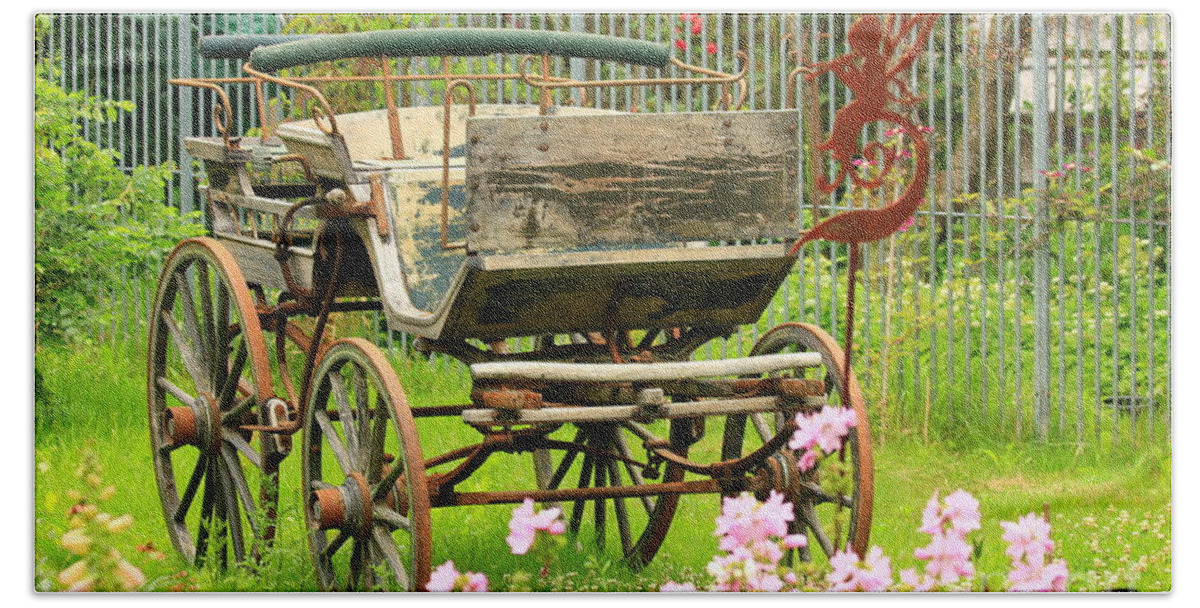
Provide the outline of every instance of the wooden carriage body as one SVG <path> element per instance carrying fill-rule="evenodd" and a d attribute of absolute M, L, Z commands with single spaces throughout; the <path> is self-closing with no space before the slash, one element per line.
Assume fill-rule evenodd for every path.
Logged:
<path fill-rule="evenodd" d="M 380 297 L 390 328 L 434 339 L 480 339 L 597 330 L 609 325 L 632 329 L 698 326 L 735 326 L 756 321 L 792 264 L 787 250 L 797 233 L 796 114 L 790 111 L 641 114 L 568 107 L 541 116 L 537 105 L 481 105 L 471 117 L 467 105 L 450 107 L 449 140 L 443 140 L 441 106 L 399 109 L 406 159 L 392 161 L 386 110 L 337 116 L 340 134 L 326 133 L 310 120 L 284 124 L 277 129 L 280 146 L 242 140 L 243 158 L 231 155 L 218 138 L 190 138 L 188 151 L 206 161 L 213 232 L 242 262 L 251 281 L 285 290 L 288 286 L 275 256 L 274 231 L 254 228 L 239 220 L 249 210 L 281 217 L 294 202 L 277 196 L 283 189 L 257 185 L 245 175 L 250 165 L 303 156 L 315 178 L 357 202 L 376 200 L 385 219 L 352 217 L 324 222 L 315 233 L 348 224 L 363 246 L 350 255 L 345 292 Z M 292 246 L 293 275 L 306 287 L 313 286 L 315 244 Z M 443 172 L 449 186 L 443 214 Z M 449 163 L 443 163 L 442 149 L 450 149 Z M 319 215 L 318 205 L 300 217 Z M 297 187 L 291 194 L 316 194 Z"/>

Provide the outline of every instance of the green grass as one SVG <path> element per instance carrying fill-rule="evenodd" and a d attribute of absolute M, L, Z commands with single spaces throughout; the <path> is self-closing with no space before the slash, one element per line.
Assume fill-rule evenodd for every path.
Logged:
<path fill-rule="evenodd" d="M 1168 590 L 1171 583 L 1170 452 L 1162 446 L 1079 447 L 1072 445 L 1013 444 L 972 448 L 944 441 L 924 443 L 913 433 L 892 435 L 886 444 L 876 446 L 874 543 L 882 546 L 897 569 L 920 566 L 911 553 L 928 539 L 916 531 L 923 506 L 935 490 L 945 495 L 961 487 L 979 498 L 984 515 L 983 550 L 976 563 L 990 589 L 1002 588 L 1007 565 L 999 523 L 1048 506 L 1060 555 L 1069 562 L 1072 589 L 1135 588 L 1141 590 Z M 123 553 L 146 571 L 152 589 L 165 590 L 181 581 L 173 575 L 186 570 L 189 583 L 204 591 L 307 591 L 315 588 L 303 532 L 299 492 L 299 458 L 291 457 L 283 464 L 279 542 L 259 570 L 221 574 L 211 569 L 195 570 L 175 555 L 163 526 L 153 477 L 145 409 L 144 362 L 140 343 L 127 346 L 40 350 L 36 361 L 54 401 L 54 417 L 38 429 L 35 440 L 35 557 L 38 579 L 50 576 L 73 559 L 56 541 L 66 528 L 67 491 L 78 483 L 73 475 L 81 446 L 90 441 L 99 454 L 105 482 L 119 489 L 104 510 L 134 515 L 135 525 L 121 536 Z M 566 546 L 547 586 L 559 590 L 646 590 L 666 579 L 702 581 L 703 568 L 717 549 L 711 530 L 720 504 L 715 496 L 684 497 L 662 551 L 650 567 L 636 574 L 619 564 L 614 554 L 597 554 L 588 536 Z M 461 569 L 487 572 L 495 589 L 507 589 L 515 573 L 537 571 L 534 557 L 509 555 L 504 541 L 511 506 L 443 509 L 434 511 L 434 566 L 452 558 Z M 468 389 L 459 373 L 421 361 L 398 361 L 396 367 L 414 406 L 464 402 Z M 463 487 L 510 489 L 534 486 L 529 454 L 496 456 Z M 427 456 L 478 439 L 477 432 L 451 418 L 421 423 L 421 437 Z M 136 550 L 149 541 L 166 555 L 159 562 Z M 708 442 L 718 434 L 710 424 Z"/>

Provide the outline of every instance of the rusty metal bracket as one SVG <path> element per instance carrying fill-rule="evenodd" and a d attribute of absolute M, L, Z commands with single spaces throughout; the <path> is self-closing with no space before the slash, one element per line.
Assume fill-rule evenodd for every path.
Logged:
<path fill-rule="evenodd" d="M 390 234 L 390 224 L 384 201 L 384 194 L 381 174 L 371 174 L 369 178 L 371 196 L 367 201 L 355 201 L 352 193 L 339 189 L 330 192 L 330 196 L 325 197 L 329 203 L 318 205 L 314 214 L 321 219 L 344 218 L 375 218 L 378 231 L 381 237 L 387 239 Z"/>

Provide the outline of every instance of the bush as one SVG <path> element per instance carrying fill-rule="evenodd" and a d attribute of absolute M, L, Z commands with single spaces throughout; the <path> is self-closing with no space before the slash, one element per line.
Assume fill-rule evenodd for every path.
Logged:
<path fill-rule="evenodd" d="M 104 100 L 78 92 L 65 92 L 58 84 L 52 60 L 39 51 L 35 55 L 35 334 L 39 342 L 48 339 L 58 341 L 80 338 L 107 317 L 99 294 L 120 281 L 124 270 L 142 274 L 152 269 L 176 241 L 203 231 L 195 216 L 182 216 L 164 203 L 164 189 L 172 168 L 167 165 L 137 167 L 128 175 L 117 166 L 118 152 L 100 148 L 81 136 L 81 120 L 109 122 L 134 109 L 131 102 Z M 35 24 L 37 40 L 44 37 L 48 22 L 40 17 Z"/>

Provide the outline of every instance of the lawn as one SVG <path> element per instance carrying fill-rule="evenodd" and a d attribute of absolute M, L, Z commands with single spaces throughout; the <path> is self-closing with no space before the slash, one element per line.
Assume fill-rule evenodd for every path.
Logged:
<path fill-rule="evenodd" d="M 1171 588 L 1171 457 L 1168 441 L 1142 446 L 1001 444 L 956 445 L 919 439 L 920 433 L 893 433 L 875 452 L 875 514 L 871 540 L 891 556 L 894 570 L 921 566 L 911 554 L 929 538 L 916 531 L 925 504 L 936 490 L 943 496 L 961 487 L 980 499 L 984 519 L 979 541 L 977 586 L 1002 589 L 1008 567 L 999 522 L 1048 509 L 1059 556 L 1069 562 L 1071 590 L 1133 589 L 1160 592 Z M 299 458 L 291 457 L 283 463 L 278 544 L 255 571 L 221 572 L 192 568 L 174 553 L 164 527 L 154 483 L 146 419 L 143 356 L 137 343 L 121 347 L 99 346 L 39 350 L 38 364 L 55 405 L 41 416 L 35 440 L 35 586 L 49 589 L 52 576 L 74 558 L 57 540 L 67 528 L 68 491 L 81 484 L 74 476 L 82 446 L 89 443 L 99 455 L 104 485 L 113 484 L 118 492 L 104 507 L 111 513 L 133 515 L 133 527 L 121 534 L 118 550 L 146 572 L 149 590 L 192 589 L 204 591 L 308 591 L 316 588 L 303 535 L 303 518 L 299 500 Z M 665 579 L 704 582 L 704 568 L 717 549 L 713 520 L 720 508 L 713 496 L 684 497 L 662 550 L 652 565 L 638 574 L 626 569 L 613 554 L 601 553 L 587 538 L 568 543 L 541 588 L 561 590 L 652 590 Z M 539 564 L 530 556 L 510 556 L 504 542 L 511 506 L 434 510 L 434 566 L 453 559 L 460 569 L 487 572 L 496 591 L 520 585 L 521 572 L 536 572 Z M 468 388 L 459 374 L 433 370 L 423 361 L 399 361 L 397 366 L 411 402 L 416 406 L 463 402 Z M 498 489 L 535 487 L 528 454 L 498 458 L 478 473 L 478 483 Z M 468 427 L 451 419 L 431 422 L 420 428 L 427 456 L 438 447 L 454 447 L 478 435 Z"/>

